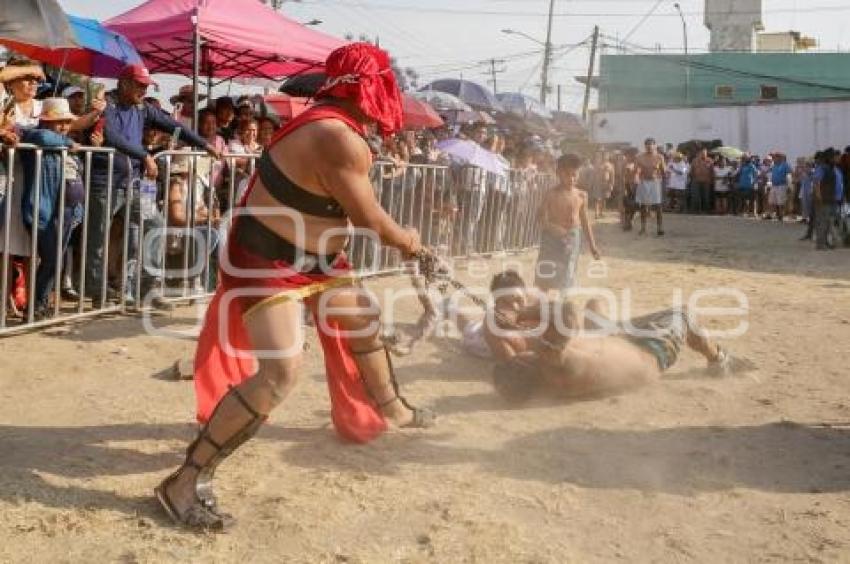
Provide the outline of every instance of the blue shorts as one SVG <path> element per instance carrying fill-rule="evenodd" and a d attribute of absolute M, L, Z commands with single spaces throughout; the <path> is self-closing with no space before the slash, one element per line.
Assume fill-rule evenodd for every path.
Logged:
<path fill-rule="evenodd" d="M 543 232 L 536 268 L 535 286 L 542 290 L 557 290 L 562 291 L 567 290 L 575 286 L 578 262 L 581 251 L 581 228 L 574 228 L 565 236 L 557 236 L 550 233 Z"/>

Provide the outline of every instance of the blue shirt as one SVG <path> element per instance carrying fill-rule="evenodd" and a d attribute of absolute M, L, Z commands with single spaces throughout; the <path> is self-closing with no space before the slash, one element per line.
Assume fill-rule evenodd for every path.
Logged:
<path fill-rule="evenodd" d="M 23 221 L 28 228 L 32 229 L 34 224 L 37 230 L 46 229 L 55 216 L 58 208 L 61 185 L 63 162 L 61 152 L 55 150 L 43 152 L 40 165 L 41 171 L 41 178 L 38 192 L 39 198 L 39 206 L 37 214 L 34 208 L 36 193 L 35 179 L 37 174 L 35 151 L 21 151 L 21 159 L 24 175 L 24 188 L 21 211 L 23 215 Z M 70 138 L 50 130 L 34 128 L 26 128 L 21 131 L 21 142 L 33 144 L 43 148 L 52 148 L 71 147 L 73 142 Z"/>
<path fill-rule="evenodd" d="M 786 161 L 780 164 L 775 164 L 771 173 L 771 183 L 775 186 L 788 186 L 787 175 L 794 173 L 791 167 Z"/>
<path fill-rule="evenodd" d="M 758 171 L 755 165 L 751 163 L 746 163 L 741 169 L 739 174 L 738 185 L 739 189 L 745 191 L 753 190 L 758 177 Z"/>
<path fill-rule="evenodd" d="M 144 127 L 152 127 L 169 134 L 180 128 L 180 141 L 198 148 L 203 148 L 207 142 L 194 132 L 186 129 L 169 115 L 147 103 L 136 106 L 128 106 L 117 104 L 109 104 L 103 114 L 104 124 L 104 146 L 116 148 L 117 152 L 114 157 L 114 177 L 119 185 L 124 183 L 132 176 L 138 175 L 141 168 L 141 162 L 148 154 L 142 143 Z M 92 158 L 92 173 L 93 181 L 100 185 L 105 185 L 108 162 L 108 157 L 103 153 L 95 153 Z"/>
<path fill-rule="evenodd" d="M 827 203 L 840 203 L 844 197 L 844 180 L 842 171 L 837 167 L 833 167 L 835 175 L 835 202 L 824 202 Z M 822 182 L 825 176 L 826 168 L 824 165 L 818 165 L 815 170 L 813 177 L 814 182 L 818 184 Z"/>

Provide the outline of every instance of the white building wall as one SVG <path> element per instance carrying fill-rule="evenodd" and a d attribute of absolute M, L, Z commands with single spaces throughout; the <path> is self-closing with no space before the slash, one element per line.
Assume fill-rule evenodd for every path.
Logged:
<path fill-rule="evenodd" d="M 646 137 L 653 137 L 660 143 L 680 143 L 696 139 L 708 141 L 718 139 L 727 145 L 760 155 L 773 151 L 782 151 L 792 158 L 812 155 L 818 150 L 832 146 L 842 149 L 850 143 L 850 101 L 832 101 L 740 106 L 693 108 L 678 108 L 636 111 L 597 112 L 591 117 L 591 139 L 597 143 L 629 143 L 640 148 Z"/>
<path fill-rule="evenodd" d="M 755 31 L 763 29 L 762 14 L 762 0 L 706 0 L 704 22 L 707 28 L 711 31 L 710 50 L 714 52 L 734 51 L 739 52 L 752 52 L 755 48 Z"/>

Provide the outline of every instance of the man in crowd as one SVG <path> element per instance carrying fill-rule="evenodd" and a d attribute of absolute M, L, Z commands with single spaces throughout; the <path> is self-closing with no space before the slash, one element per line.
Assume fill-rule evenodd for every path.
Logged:
<path fill-rule="evenodd" d="M 690 170 L 690 166 L 681 153 L 675 151 L 672 156 L 672 160 L 667 166 L 667 180 L 668 194 L 670 201 L 670 209 L 680 213 L 685 211 L 686 194 L 688 178 Z"/>
<path fill-rule="evenodd" d="M 111 190 L 109 194 L 109 161 L 106 154 L 97 153 L 93 156 L 86 258 L 86 293 L 92 297 L 95 307 L 102 307 L 110 293 L 104 294 L 104 242 L 113 218 L 130 203 L 129 250 L 128 264 L 137 258 L 145 227 L 157 228 L 163 223 L 161 217 L 152 219 L 140 225 L 139 197 L 131 197 L 132 191 L 143 172 L 147 178 L 157 178 L 158 164 L 145 149 L 143 143 L 143 131 L 147 126 L 170 134 L 180 127 L 180 140 L 195 147 L 204 149 L 218 158 L 220 153 L 192 131 L 185 128 L 162 111 L 142 102 L 148 87 L 154 83 L 145 67 L 136 64 L 125 68 L 119 76 L 116 103 L 108 105 L 103 115 L 104 145 L 116 149 L 113 164 Z M 142 268 L 143 289 L 154 291 L 150 301 L 155 307 L 168 308 L 169 304 L 155 291 L 161 274 L 154 270 L 162 265 L 161 249 L 147 249 L 146 265 L 152 265 L 155 269 Z"/>
<path fill-rule="evenodd" d="M 635 197 L 637 188 L 640 181 L 637 159 L 639 152 L 637 148 L 632 147 L 626 150 L 623 168 L 623 190 L 619 205 L 621 220 L 621 224 L 624 231 L 632 231 L 632 223 L 636 209 Z"/>
<path fill-rule="evenodd" d="M 176 121 L 183 127 L 187 129 L 193 129 L 194 109 L 195 100 L 194 99 L 194 90 L 192 85 L 184 85 L 179 90 L 177 95 L 171 97 L 170 100 L 175 109 L 173 116 Z M 207 98 L 205 95 L 199 95 L 198 100 L 199 103 Z"/>
<path fill-rule="evenodd" d="M 83 89 L 75 85 L 69 85 L 62 90 L 61 97 L 67 99 L 71 113 L 78 116 L 82 115 L 86 113 L 85 100 L 85 93 Z"/>
<path fill-rule="evenodd" d="M 590 178 L 590 187 L 589 194 L 595 213 L 595 219 L 602 219 L 606 201 L 611 197 L 614 186 L 614 169 L 605 152 L 597 152 L 594 157 Z"/>
<path fill-rule="evenodd" d="M 769 219 L 769 189 L 772 182 L 772 171 L 774 162 L 772 155 L 768 154 L 762 160 L 759 166 L 759 177 L 757 185 L 757 193 L 755 197 L 756 216 L 760 215 L 764 219 Z"/>
<path fill-rule="evenodd" d="M 847 146 L 844 150 L 844 152 L 841 156 L 838 165 L 841 170 L 844 179 L 850 178 L 850 146 Z"/>
<path fill-rule="evenodd" d="M 743 214 L 754 213 L 754 197 L 758 179 L 759 172 L 751 157 L 747 155 L 743 158 L 741 167 L 737 176 L 737 198 L 734 203 L 735 207 L 735 213 L 742 212 Z"/>
<path fill-rule="evenodd" d="M 691 164 L 691 176 L 692 180 L 690 192 L 690 211 L 693 213 L 701 213 L 710 211 L 710 196 L 712 188 L 714 184 L 714 162 L 710 157 L 706 148 L 702 148 Z"/>
<path fill-rule="evenodd" d="M 775 217 L 778 221 L 782 222 L 788 199 L 790 187 L 792 183 L 793 174 L 793 170 L 784 154 L 780 153 L 775 153 L 774 158 L 775 158 L 774 165 L 770 173 L 771 186 L 768 198 L 769 204 L 773 209 Z"/>
<path fill-rule="evenodd" d="M 838 153 L 832 147 L 823 152 L 814 175 L 814 186 L 816 249 L 825 250 L 835 248 L 833 226 L 838 214 L 838 210 L 844 198 L 844 178 L 840 169 L 837 165 Z"/>
<path fill-rule="evenodd" d="M 640 235 L 646 235 L 646 224 L 649 213 L 654 210 L 656 214 L 657 230 L 657 236 L 664 236 L 662 206 L 663 200 L 661 180 L 665 172 L 665 159 L 658 151 L 656 141 L 649 137 L 645 142 L 645 151 L 638 156 L 636 160 L 640 179 L 636 193 L 635 202 L 640 208 L 641 226 Z"/>
<path fill-rule="evenodd" d="M 218 134 L 228 143 L 235 135 L 235 108 L 232 97 L 227 96 L 218 97 L 215 103 L 215 107 L 216 125 L 218 130 Z"/>

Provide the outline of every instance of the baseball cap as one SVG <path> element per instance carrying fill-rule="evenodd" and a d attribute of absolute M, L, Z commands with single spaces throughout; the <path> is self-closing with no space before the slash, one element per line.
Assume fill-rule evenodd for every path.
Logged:
<path fill-rule="evenodd" d="M 121 72 L 118 78 L 121 79 L 130 79 L 148 86 L 157 84 L 152 79 L 148 70 L 144 65 L 127 65 Z"/>
<path fill-rule="evenodd" d="M 84 90 L 78 86 L 74 85 L 69 85 L 63 89 L 61 93 L 61 97 L 65 98 L 69 98 L 69 97 L 80 93 L 84 93 Z"/>

